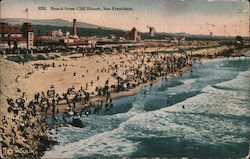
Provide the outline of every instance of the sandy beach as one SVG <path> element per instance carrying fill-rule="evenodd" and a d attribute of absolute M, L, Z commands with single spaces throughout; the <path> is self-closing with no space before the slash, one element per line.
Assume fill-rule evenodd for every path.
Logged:
<path fill-rule="evenodd" d="M 162 50 L 166 50 L 166 48 L 153 47 L 143 48 L 138 48 L 130 52 L 124 53 L 119 53 L 115 52 L 111 54 L 73 54 L 64 56 L 60 53 L 56 53 L 58 59 L 33 61 L 22 63 L 17 63 L 7 60 L 3 57 L 0 58 L 1 66 L 1 105 L 3 109 L 1 109 L 1 122 L 7 122 L 1 127 L 5 135 L 4 138 L 6 140 L 5 151 L 10 150 L 9 145 L 12 145 L 11 136 L 8 137 L 9 131 L 13 131 L 18 135 L 18 118 L 21 116 L 8 113 L 10 105 L 7 104 L 7 99 L 24 99 L 26 105 L 28 105 L 31 115 L 35 109 L 35 115 L 29 118 L 32 123 L 36 123 L 37 120 L 43 120 L 44 117 L 68 110 L 78 111 L 93 105 L 98 99 L 104 103 L 120 97 L 134 95 L 138 89 L 155 82 L 170 75 L 177 75 L 191 69 L 191 61 L 208 57 L 217 57 L 222 51 L 230 49 L 228 46 L 220 46 L 212 48 L 186 51 L 185 54 L 178 52 L 172 54 L 162 53 L 147 53 Z M 26 144 L 22 141 L 31 140 L 32 143 L 27 144 L 25 150 L 31 150 L 30 145 L 40 145 L 34 142 L 28 137 L 23 137 L 21 133 L 17 136 L 21 146 Z M 40 126 L 40 128 L 37 127 L 37 135 L 46 136 L 45 126 Z M 39 147 L 32 149 L 38 154 Z M 16 124 L 10 121 L 16 119 Z M 173 50 L 176 48 L 168 48 L 168 50 Z M 8 152 L 11 154 L 4 154 L 11 156 L 12 152 Z M 50 96 L 50 91 L 54 94 Z M 41 135 L 39 130 L 43 130 Z M 44 104 L 47 98 L 47 104 Z"/>
<path fill-rule="evenodd" d="M 151 54 L 144 53 L 140 48 L 132 51 L 132 53 L 122 54 L 116 53 L 110 54 L 90 55 L 90 56 L 79 54 L 74 54 L 67 56 L 61 56 L 55 60 L 47 60 L 33 61 L 22 64 L 18 64 L 13 62 L 7 61 L 6 65 L 13 65 L 12 69 L 6 66 L 2 68 L 2 72 L 3 76 L 7 76 L 9 81 L 5 78 L 1 78 L 6 81 L 3 82 L 5 85 L 6 89 L 1 89 L 6 91 L 8 93 L 2 92 L 6 99 L 7 93 L 9 97 L 10 96 L 16 95 L 16 91 L 12 91 L 14 86 L 19 88 L 21 91 L 26 93 L 26 97 L 28 101 L 32 99 L 35 93 L 45 91 L 49 89 L 52 84 L 60 95 L 61 94 L 67 91 L 68 88 L 73 86 L 77 89 L 80 89 L 81 85 L 85 89 L 87 84 L 87 92 L 94 92 L 96 87 L 104 86 L 106 80 L 109 80 L 110 85 L 114 84 L 118 81 L 112 77 L 112 73 L 117 73 L 120 77 L 124 78 L 126 77 L 125 72 L 137 68 L 140 63 L 139 59 L 140 60 L 144 58 L 147 59 L 151 58 Z M 219 52 L 227 48 L 226 46 L 214 48 L 199 50 L 191 52 L 192 51 L 187 51 L 188 56 L 191 54 L 196 55 L 204 55 L 204 57 L 211 55 L 215 55 Z M 160 56 L 155 56 L 153 60 L 147 63 L 148 66 L 152 66 L 154 61 Z M 166 50 L 165 48 L 157 49 L 159 48 L 146 48 L 151 51 L 161 50 Z M 179 53 L 175 53 L 174 56 L 179 57 L 182 55 Z M 11 87 L 6 87 L 8 83 L 11 83 Z M 10 72 L 11 72 L 11 76 L 4 74 Z M 167 54 L 165 54 L 160 55 L 163 56 L 171 56 Z M 113 68 L 117 66 L 119 69 L 115 70 Z M 41 66 L 35 67 L 36 64 Z M 41 65 L 46 67 L 43 69 Z M 99 81 L 97 79 L 99 75 Z M 91 80 L 93 83 L 91 86 Z M 54 63 L 54 67 L 52 66 Z M 48 67 L 44 66 L 47 65 Z"/>
<path fill-rule="evenodd" d="M 195 158 L 244 158 L 249 151 L 250 140 L 249 131 L 250 116 L 249 107 L 250 30 L 249 26 L 250 0 L 161 0 L 149 1 L 135 0 L 131 1 L 117 0 L 63 0 L 59 1 L 53 0 L 46 1 L 0 0 L 0 159 L 12 158 Z"/>

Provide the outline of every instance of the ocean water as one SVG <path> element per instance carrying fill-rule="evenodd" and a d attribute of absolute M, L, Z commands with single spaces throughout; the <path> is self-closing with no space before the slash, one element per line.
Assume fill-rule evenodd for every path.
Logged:
<path fill-rule="evenodd" d="M 171 76 L 167 81 L 163 80 L 155 84 L 151 87 L 146 87 L 140 90 L 135 96 L 121 98 L 114 101 L 117 105 L 116 109 L 111 112 L 104 112 L 100 115 L 92 115 L 88 117 L 82 117 L 81 120 L 86 126 L 85 128 L 67 127 L 59 128 L 57 132 L 51 129 L 52 137 L 61 144 L 55 145 L 52 149 L 45 152 L 43 158 L 70 158 L 121 157 L 179 157 L 184 156 L 202 158 L 237 158 L 244 157 L 249 153 L 250 130 L 250 59 L 225 59 L 218 59 L 208 60 L 201 63 L 194 63 L 194 71 L 185 73 L 181 76 Z"/>

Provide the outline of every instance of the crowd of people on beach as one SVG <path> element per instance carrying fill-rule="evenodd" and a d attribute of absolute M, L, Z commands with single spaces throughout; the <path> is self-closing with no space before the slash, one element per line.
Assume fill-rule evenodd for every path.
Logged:
<path fill-rule="evenodd" d="M 45 129 L 46 131 L 46 127 L 43 121 L 43 117 L 37 112 L 31 104 L 26 105 L 26 102 L 24 97 L 15 100 L 9 97 L 7 100 L 8 105 L 7 114 L 4 115 L 1 122 L 4 124 L 0 126 L 1 132 L 1 136 L 2 140 L 1 142 L 2 152 L 4 156 L 13 156 L 13 154 L 24 157 L 30 155 L 38 155 L 37 151 L 39 148 L 37 143 L 39 143 L 42 137 L 46 136 Z"/>
<path fill-rule="evenodd" d="M 62 113 L 66 114 L 66 116 L 83 115 L 87 116 L 93 114 L 98 114 L 102 111 L 108 111 L 114 109 L 115 106 L 112 101 L 112 94 L 127 91 L 133 89 L 142 84 L 151 84 L 156 80 L 162 77 L 165 77 L 170 74 L 181 73 L 183 68 L 191 66 L 190 57 L 186 54 L 184 54 L 177 56 L 170 54 L 151 54 L 136 53 L 132 54 L 133 58 L 125 58 L 124 61 L 126 60 L 130 63 L 128 64 L 124 62 L 110 64 L 108 68 L 96 69 L 97 74 L 96 81 L 102 78 L 101 73 L 110 73 L 112 78 L 116 79 L 116 83 L 111 83 L 109 79 L 101 86 L 94 83 L 94 78 L 89 84 L 86 83 L 85 87 L 81 86 L 81 88 L 77 89 L 73 86 L 68 88 L 66 92 L 62 93 L 57 93 L 55 87 L 52 85 L 47 91 L 37 92 L 32 100 L 28 102 L 25 97 L 25 92 L 22 97 L 15 100 L 11 98 L 7 98 L 8 108 L 8 115 L 4 116 L 3 121 L 4 124 L 1 127 L 2 134 L 13 134 L 11 135 L 2 135 L 3 141 L 2 148 L 5 156 L 10 156 L 13 154 L 22 154 L 23 150 L 27 155 L 27 152 L 31 153 L 35 153 L 38 147 L 32 147 L 33 143 L 30 142 L 39 142 L 39 137 L 44 136 L 46 127 L 45 120 L 48 117 L 53 117 L 53 119 L 57 120 L 57 114 Z M 52 65 L 35 63 L 34 65 L 36 69 L 41 68 L 45 70 L 49 67 L 55 67 L 55 63 L 50 64 Z M 6 118 L 11 118 L 15 124 L 10 126 L 7 122 Z M 95 87 L 95 91 L 89 91 L 87 87 Z M 62 109 L 62 105 L 67 105 L 67 109 Z M 85 74 L 88 75 L 88 69 Z M 125 53 L 125 57 L 129 56 Z M 9 131 L 13 133 L 6 133 Z M 63 67 L 67 67 L 65 64 Z"/>
<path fill-rule="evenodd" d="M 106 57 L 102 59 L 104 61 L 100 67 L 88 68 L 80 73 L 78 70 L 69 73 L 75 78 L 78 76 L 82 77 L 94 74 L 95 77 L 88 81 L 83 81 L 82 87 L 78 88 L 72 84 L 65 92 L 57 92 L 55 87 L 51 82 L 51 87 L 47 90 L 36 92 L 31 100 L 27 100 L 26 93 L 23 93 L 20 98 L 14 99 L 9 97 L 6 101 L 8 109 L 1 119 L 2 125 L 0 125 L 0 159 L 4 156 L 18 157 L 37 156 L 40 148 L 39 144 L 44 136 L 46 136 L 46 130 L 48 126 L 45 120 L 51 117 L 54 121 L 59 123 L 58 114 L 63 114 L 63 121 L 68 124 L 67 117 L 82 116 L 88 116 L 92 114 L 100 114 L 104 111 L 109 111 L 114 110 L 116 106 L 113 102 L 113 95 L 132 90 L 141 85 L 152 84 L 158 79 L 166 78 L 169 74 L 182 74 L 183 68 L 192 67 L 192 61 L 197 59 L 199 60 L 204 57 L 211 58 L 228 53 L 228 50 L 224 49 L 224 52 L 218 49 L 215 53 L 212 49 L 211 54 L 207 53 L 200 53 L 194 50 L 189 53 L 185 48 L 181 49 L 178 45 L 173 49 L 176 51 L 169 52 L 167 48 L 164 54 L 164 48 L 173 46 L 162 44 L 157 42 L 150 45 L 125 48 L 107 49 L 99 48 L 95 50 L 85 50 L 77 49 L 78 53 L 82 53 L 82 56 L 63 57 L 60 61 L 46 62 L 37 61 L 32 64 L 36 71 L 42 70 L 42 72 L 51 68 L 62 67 L 62 71 L 67 74 L 71 67 L 78 67 L 70 63 L 72 58 L 74 60 L 86 60 L 91 59 L 96 60 L 96 65 L 102 63 L 94 58 L 97 56 L 102 57 L 104 53 Z M 29 78 L 34 72 L 29 70 L 24 77 Z M 22 78 L 18 75 L 15 80 L 16 83 Z M 157 51 L 150 51 L 151 47 L 156 48 Z M 119 60 L 112 58 L 118 54 Z M 110 74 L 107 79 L 103 74 Z M 94 51 L 97 54 L 89 54 Z M 185 110 L 185 104 L 181 107 Z M 102 85 L 100 81 L 105 81 Z M 18 87 L 18 92 L 22 92 Z M 145 89 L 144 94 L 148 94 Z M 205 52 L 209 52 L 201 48 Z M 67 56 L 71 54 L 67 52 Z"/>

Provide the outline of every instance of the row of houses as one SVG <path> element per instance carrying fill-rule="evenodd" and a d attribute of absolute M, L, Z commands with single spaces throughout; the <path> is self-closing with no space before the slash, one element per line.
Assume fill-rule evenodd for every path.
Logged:
<path fill-rule="evenodd" d="M 73 21 L 73 34 L 71 35 L 69 31 L 63 32 L 59 29 L 60 30 L 52 30 L 51 36 L 47 36 L 41 35 L 34 36 L 34 32 L 31 23 L 25 23 L 21 26 L 11 25 L 7 23 L 0 23 L 0 49 L 15 49 L 19 48 L 24 49 L 31 49 L 35 47 L 54 46 L 77 47 L 95 47 L 98 45 L 108 45 L 130 43 L 141 41 L 141 33 L 134 27 L 129 31 L 125 32 L 123 37 L 116 37 L 112 35 L 106 37 L 102 36 L 87 37 L 79 36 L 77 34 L 77 29 L 76 18 Z M 177 37 L 172 39 L 172 41 L 177 43 L 181 43 L 186 39 Z"/>
<path fill-rule="evenodd" d="M 39 35 L 35 36 L 34 35 L 33 29 L 31 23 L 24 23 L 21 27 L 19 26 L 13 25 L 6 23 L 0 23 L 0 49 L 9 49 L 7 48 L 15 49 L 19 48 L 24 49 L 31 49 L 35 47 L 33 46 L 54 46 L 63 45 L 69 47 L 74 47 L 72 46 L 81 47 L 94 47 L 98 44 L 112 43 L 124 41 L 126 40 L 131 41 L 137 41 L 141 40 L 140 33 L 136 28 L 132 28 L 132 30 L 124 33 L 124 37 L 125 38 L 121 37 L 118 38 L 112 35 L 105 37 L 93 36 L 95 37 L 78 37 L 76 30 L 76 20 L 74 20 L 73 29 L 73 35 L 70 35 L 70 31 L 69 33 L 68 31 L 64 33 L 60 30 L 61 29 L 52 31 L 52 36 Z"/>
<path fill-rule="evenodd" d="M 12 48 L 21 48 L 32 49 L 34 46 L 34 34 L 31 23 L 24 23 L 22 26 L 22 27 L 17 26 L 8 24 L 9 23 L 0 23 L 0 47 L 1 49 Z"/>

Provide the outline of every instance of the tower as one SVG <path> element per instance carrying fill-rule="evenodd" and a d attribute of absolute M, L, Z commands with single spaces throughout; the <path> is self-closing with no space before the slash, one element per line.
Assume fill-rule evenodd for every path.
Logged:
<path fill-rule="evenodd" d="M 154 37 L 156 32 L 154 27 L 150 26 L 146 26 L 150 29 L 149 30 L 150 37 Z"/>
<path fill-rule="evenodd" d="M 23 35 L 26 39 L 27 43 L 27 49 L 32 49 L 34 45 L 34 34 L 31 23 L 23 23 L 22 29 Z"/>
<path fill-rule="evenodd" d="M 73 35 L 76 36 L 77 34 L 76 21 L 76 19 L 74 19 L 73 22 Z"/>

